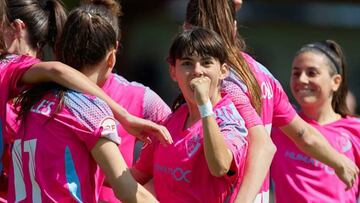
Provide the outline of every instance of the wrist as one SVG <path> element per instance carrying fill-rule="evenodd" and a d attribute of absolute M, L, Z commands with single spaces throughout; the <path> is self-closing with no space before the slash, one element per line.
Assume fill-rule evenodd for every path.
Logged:
<path fill-rule="evenodd" d="M 213 108 L 211 101 L 208 98 L 207 102 L 202 103 L 204 104 L 198 105 L 198 109 L 201 117 L 202 118 L 214 115 Z"/>
<path fill-rule="evenodd" d="M 340 172 L 345 170 L 345 165 L 343 159 L 342 154 L 338 154 L 338 158 L 339 157 L 335 163 L 333 167 L 335 171 Z"/>

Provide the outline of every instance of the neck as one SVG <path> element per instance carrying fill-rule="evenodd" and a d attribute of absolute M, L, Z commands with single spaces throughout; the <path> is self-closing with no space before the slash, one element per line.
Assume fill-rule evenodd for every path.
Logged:
<path fill-rule="evenodd" d="M 102 64 L 96 64 L 98 65 L 87 66 L 84 68 L 83 69 L 81 72 L 88 77 L 91 81 L 95 83 L 100 87 L 102 87 L 111 72 L 111 68 L 110 70 L 107 66 L 103 66 Z"/>
<path fill-rule="evenodd" d="M 22 47 L 13 48 L 15 47 L 11 47 L 5 52 L 9 53 L 21 55 L 25 55 L 35 57 L 37 57 L 38 52 L 36 51 L 38 50 L 33 49 L 28 46 L 20 46 Z"/>
<path fill-rule="evenodd" d="M 323 105 L 319 108 L 320 107 L 302 107 L 302 110 L 306 116 L 316 121 L 320 124 L 322 125 L 334 122 L 335 121 L 340 119 L 341 117 L 341 115 L 335 112 L 331 105 L 331 103 L 327 103 L 329 104 Z"/>

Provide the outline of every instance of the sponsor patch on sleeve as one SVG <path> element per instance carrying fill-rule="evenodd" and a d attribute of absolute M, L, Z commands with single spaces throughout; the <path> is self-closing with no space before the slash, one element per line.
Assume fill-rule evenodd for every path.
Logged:
<path fill-rule="evenodd" d="M 120 137 L 119 137 L 117 132 L 116 121 L 115 119 L 111 117 L 107 117 L 101 121 L 100 125 L 103 129 L 101 133 L 102 137 L 105 137 L 113 141 L 118 144 L 120 144 Z"/>

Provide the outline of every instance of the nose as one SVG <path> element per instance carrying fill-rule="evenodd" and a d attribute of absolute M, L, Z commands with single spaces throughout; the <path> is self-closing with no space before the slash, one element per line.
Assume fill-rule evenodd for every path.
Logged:
<path fill-rule="evenodd" d="M 203 69 L 202 65 L 198 62 L 196 64 L 195 62 L 194 72 L 194 76 L 198 77 L 203 75 Z"/>
<path fill-rule="evenodd" d="M 299 77 L 299 82 L 304 83 L 308 83 L 308 81 L 309 81 L 307 76 L 305 72 L 302 72 Z"/>

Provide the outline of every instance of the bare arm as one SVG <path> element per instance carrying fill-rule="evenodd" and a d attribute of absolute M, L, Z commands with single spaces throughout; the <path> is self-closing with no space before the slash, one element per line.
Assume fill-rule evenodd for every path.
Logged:
<path fill-rule="evenodd" d="M 215 116 L 208 116 L 203 118 L 202 119 L 203 130 L 204 142 L 204 151 L 207 162 L 207 164 L 212 175 L 219 177 L 223 176 L 229 171 L 233 158 L 233 156 L 231 152 L 228 148 L 225 142 L 224 137 L 220 131 L 220 129 L 214 117 Z"/>
<path fill-rule="evenodd" d="M 134 180 L 129 170 L 126 166 L 126 164 L 120 153 L 116 144 L 109 140 L 105 138 L 100 138 L 91 152 L 93 157 L 105 174 L 117 198 L 124 202 L 157 202 L 154 196 L 145 189 L 138 183 Z"/>
<path fill-rule="evenodd" d="M 253 203 L 264 181 L 269 169 L 274 155 L 276 151 L 276 147 L 271 140 L 270 136 L 267 134 L 265 128 L 261 125 L 259 125 L 248 129 L 249 135 L 249 149 L 248 154 L 245 165 L 245 170 L 243 180 L 235 201 L 239 203 Z"/>
<path fill-rule="evenodd" d="M 347 189 L 351 188 L 355 181 L 358 175 L 359 171 L 358 167 L 349 159 L 345 155 L 341 154 L 334 149 L 327 141 L 320 132 L 306 122 L 297 115 L 296 115 L 292 122 L 287 125 L 280 128 L 297 146 L 301 150 L 308 155 L 329 166 L 333 168 L 340 179 L 347 185 Z"/>
<path fill-rule="evenodd" d="M 128 113 L 127 110 L 122 107 L 114 101 L 99 87 L 80 72 L 60 62 L 41 62 L 32 66 L 22 77 L 22 82 L 31 84 L 35 83 L 51 81 L 77 91 L 84 92 L 94 95 L 104 100 L 109 105 L 113 112 L 115 117 L 129 133 L 134 135 L 143 141 L 149 141 L 147 136 L 151 134 L 155 135 L 163 144 L 171 144 L 172 140 L 170 135 L 166 128 L 153 122 L 136 117 Z"/>
<path fill-rule="evenodd" d="M 205 156 L 209 170 L 213 176 L 219 177 L 225 175 L 229 171 L 233 159 L 233 155 L 226 145 L 224 137 L 221 132 L 219 127 L 213 115 L 209 115 L 202 118 L 202 123 L 204 142 L 204 150 Z M 211 81 L 209 77 L 203 76 L 192 79 L 191 84 L 190 84 L 194 90 L 194 94 L 197 105 L 200 106 L 210 101 L 209 90 Z"/>

